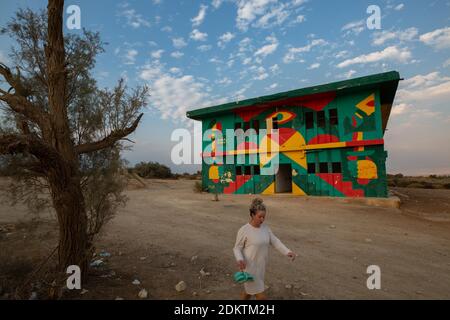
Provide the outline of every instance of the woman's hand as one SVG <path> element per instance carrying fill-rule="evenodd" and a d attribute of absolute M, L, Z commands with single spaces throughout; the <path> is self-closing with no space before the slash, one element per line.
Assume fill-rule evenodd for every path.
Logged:
<path fill-rule="evenodd" d="M 243 260 L 239 260 L 238 263 L 238 267 L 240 271 L 242 271 L 246 268 L 246 264 Z"/>
<path fill-rule="evenodd" d="M 290 251 L 287 255 L 291 260 L 292 261 L 294 261 L 297 256 L 294 252 Z"/>

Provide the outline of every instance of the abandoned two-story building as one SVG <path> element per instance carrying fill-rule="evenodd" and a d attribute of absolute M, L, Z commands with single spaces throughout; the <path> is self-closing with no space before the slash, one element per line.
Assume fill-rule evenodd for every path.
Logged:
<path fill-rule="evenodd" d="M 215 140 L 212 133 L 212 142 L 203 141 L 202 186 L 213 188 L 223 193 L 246 194 L 262 194 L 291 193 L 297 195 L 306 195 L 348 197 L 387 197 L 386 162 L 387 155 L 383 139 L 400 77 L 398 71 L 384 73 L 280 93 L 186 112 L 188 117 L 202 122 L 202 131 L 220 132 L 225 136 L 226 129 L 254 129 L 259 136 L 257 142 L 244 140 L 232 150 L 227 150 L 225 138 Z M 277 159 L 279 163 L 277 172 L 269 175 L 263 174 L 261 169 L 269 166 L 275 154 L 269 149 L 261 147 L 261 141 L 265 144 L 277 144 Z M 243 162 L 215 161 L 218 156 L 231 158 L 241 155 Z M 273 141 L 271 132 L 277 132 L 277 139 Z M 223 148 L 215 148 L 221 144 Z"/>

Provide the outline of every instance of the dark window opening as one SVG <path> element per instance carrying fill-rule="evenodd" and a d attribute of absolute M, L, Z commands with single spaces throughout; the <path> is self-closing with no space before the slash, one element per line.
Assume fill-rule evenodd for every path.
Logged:
<path fill-rule="evenodd" d="M 325 126 L 325 113 L 324 111 L 320 111 L 317 113 L 317 117 L 318 127 L 320 128 L 324 128 Z"/>
<path fill-rule="evenodd" d="M 273 126 L 272 124 L 273 129 L 277 129 L 279 128 L 278 123 L 278 119 L 277 117 L 273 117 L 272 120 L 272 122 Z"/>
<path fill-rule="evenodd" d="M 341 163 L 339 162 L 333 162 L 332 165 L 332 173 L 342 173 L 341 168 Z"/>
<path fill-rule="evenodd" d="M 316 172 L 316 167 L 315 163 L 308 163 L 307 167 L 308 173 L 309 174 L 315 174 Z"/>
<path fill-rule="evenodd" d="M 251 175 L 251 166 L 245 166 L 245 175 Z"/>
<path fill-rule="evenodd" d="M 244 131 L 248 131 L 246 130 L 250 129 L 250 123 L 248 122 L 244 122 Z"/>
<path fill-rule="evenodd" d="M 259 165 L 255 165 L 254 167 L 253 165 L 253 175 L 260 175 L 260 167 Z"/>
<path fill-rule="evenodd" d="M 331 109 L 329 110 L 330 120 L 330 125 L 338 125 L 338 116 L 337 109 Z"/>
<path fill-rule="evenodd" d="M 313 112 L 306 112 L 305 114 L 306 120 L 305 118 L 306 122 L 306 129 L 310 129 L 314 127 L 314 116 Z"/>
<path fill-rule="evenodd" d="M 252 125 L 253 125 L 253 129 L 255 129 L 256 133 L 259 134 L 259 120 L 253 120 Z"/>
<path fill-rule="evenodd" d="M 326 173 L 330 172 L 328 170 L 328 164 L 327 162 L 323 162 L 321 163 L 320 163 L 319 167 L 320 173 Z"/>
<path fill-rule="evenodd" d="M 235 130 L 240 129 L 242 128 L 242 124 L 239 122 L 237 123 L 235 123 Z"/>
<path fill-rule="evenodd" d="M 236 166 L 236 173 L 237 177 L 238 175 L 242 175 L 242 167 L 240 166 Z"/>

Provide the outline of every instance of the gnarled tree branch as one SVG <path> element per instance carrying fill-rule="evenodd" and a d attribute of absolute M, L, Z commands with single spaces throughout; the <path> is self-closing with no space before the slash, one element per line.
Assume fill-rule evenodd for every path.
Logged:
<path fill-rule="evenodd" d="M 124 138 L 128 135 L 135 131 L 143 115 L 142 112 L 136 119 L 131 126 L 123 129 L 112 131 L 108 136 L 101 140 L 96 142 L 88 143 L 79 145 L 75 147 L 76 153 L 80 154 L 92 152 L 113 146 L 115 142 Z"/>

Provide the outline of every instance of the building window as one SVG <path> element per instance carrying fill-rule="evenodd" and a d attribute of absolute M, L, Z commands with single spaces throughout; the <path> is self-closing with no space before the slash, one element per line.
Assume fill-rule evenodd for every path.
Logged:
<path fill-rule="evenodd" d="M 236 166 L 236 176 L 242 175 L 242 167 L 240 166 Z"/>
<path fill-rule="evenodd" d="M 315 174 L 316 172 L 316 167 L 315 163 L 309 163 L 308 162 L 307 167 L 308 174 Z"/>
<path fill-rule="evenodd" d="M 245 166 L 245 175 L 251 175 L 251 166 Z"/>
<path fill-rule="evenodd" d="M 314 127 L 314 116 L 313 112 L 307 112 L 305 113 L 306 129 L 310 129 Z"/>
<path fill-rule="evenodd" d="M 328 170 L 328 163 L 326 162 L 321 162 L 319 165 L 319 169 L 320 173 L 326 173 L 330 172 Z"/>
<path fill-rule="evenodd" d="M 333 162 L 332 165 L 332 173 L 342 173 L 341 164 L 340 162 Z"/>
<path fill-rule="evenodd" d="M 324 128 L 325 126 L 325 111 L 321 111 L 317 112 L 317 117 L 318 127 L 320 128 Z"/>
<path fill-rule="evenodd" d="M 254 165 L 253 168 L 253 175 L 260 175 L 260 166 L 258 165 Z"/>
<path fill-rule="evenodd" d="M 277 117 L 273 117 L 272 120 L 272 127 L 274 130 L 279 128 L 278 123 L 278 119 Z"/>
<path fill-rule="evenodd" d="M 237 130 L 242 128 L 242 125 L 239 121 L 238 123 L 235 123 L 235 128 L 234 126 L 235 130 Z"/>
<path fill-rule="evenodd" d="M 338 125 L 338 116 L 337 109 L 330 109 L 329 111 L 330 121 L 330 125 Z"/>
<path fill-rule="evenodd" d="M 256 134 L 259 134 L 259 120 L 253 120 L 252 124 L 253 126 L 253 128 L 256 132 Z"/>
<path fill-rule="evenodd" d="M 244 129 L 245 133 L 249 128 L 250 130 L 250 122 L 244 122 Z"/>

